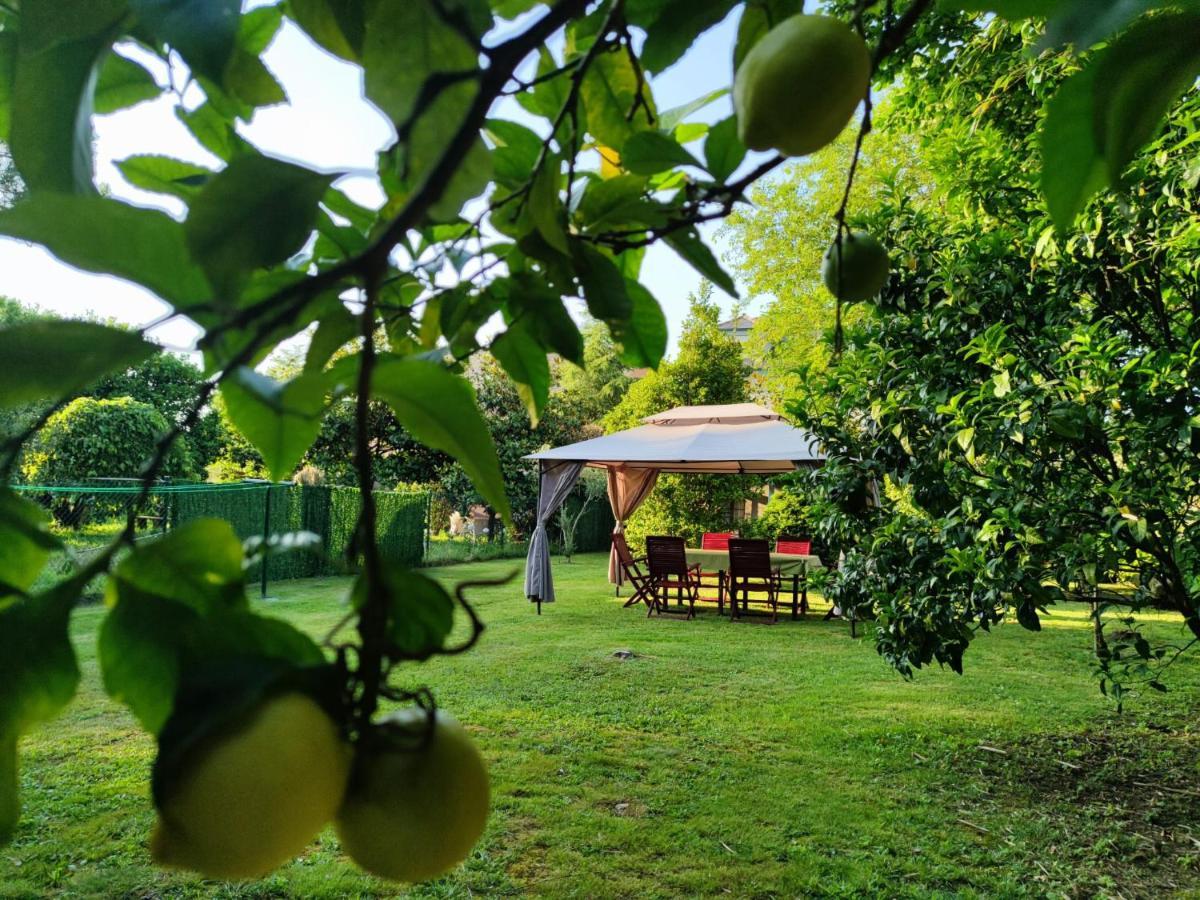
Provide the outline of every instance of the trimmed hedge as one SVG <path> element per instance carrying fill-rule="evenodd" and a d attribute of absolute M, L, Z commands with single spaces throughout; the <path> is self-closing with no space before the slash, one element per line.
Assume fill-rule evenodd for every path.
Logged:
<path fill-rule="evenodd" d="M 343 573 L 346 569 L 346 555 L 361 506 L 360 492 L 356 488 L 296 485 L 247 485 L 241 490 L 193 491 L 173 497 L 171 523 L 173 527 L 197 518 L 212 517 L 229 521 L 240 538 L 308 531 L 320 536 L 319 550 L 273 556 L 267 561 L 269 581 Z M 424 492 L 376 492 L 379 544 L 384 560 L 410 566 L 420 565 L 424 556 L 429 494 Z M 252 580 L 262 575 L 257 565 L 247 575 Z"/>

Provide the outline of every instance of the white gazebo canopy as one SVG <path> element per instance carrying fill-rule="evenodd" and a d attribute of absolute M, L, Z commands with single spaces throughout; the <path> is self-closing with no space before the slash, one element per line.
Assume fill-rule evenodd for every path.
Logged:
<path fill-rule="evenodd" d="M 537 526 L 530 542 L 525 584 L 527 597 L 540 603 L 553 601 L 554 596 L 545 524 L 566 498 L 584 466 L 608 469 L 609 497 L 620 532 L 626 519 L 649 493 L 659 473 L 779 474 L 823 462 L 825 457 L 813 435 L 791 425 L 774 411 L 751 403 L 719 405 L 678 407 L 643 419 L 648 424 L 612 434 L 532 454 L 525 458 L 539 460 L 541 476 Z M 610 560 L 610 579 L 619 579 L 620 569 Z"/>
<path fill-rule="evenodd" d="M 789 472 L 802 465 L 820 463 L 824 458 L 813 436 L 787 423 L 778 413 L 753 403 L 680 407 L 645 418 L 647 425 L 533 454 L 525 458 L 543 461 L 572 461 L 603 468 L 653 469 L 661 472 L 728 473 L 771 474 Z"/>

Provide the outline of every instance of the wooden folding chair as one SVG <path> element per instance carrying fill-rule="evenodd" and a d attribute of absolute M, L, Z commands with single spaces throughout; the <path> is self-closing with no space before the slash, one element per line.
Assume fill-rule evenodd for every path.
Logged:
<path fill-rule="evenodd" d="M 686 557 L 685 542 L 683 538 L 666 536 L 649 536 L 647 540 L 647 556 L 650 582 L 654 600 L 648 615 L 656 609 L 661 613 L 667 611 L 670 589 L 675 588 L 680 605 L 686 597 L 689 604 L 687 618 L 694 618 L 696 601 L 701 587 L 700 564 L 688 565 Z"/>
<path fill-rule="evenodd" d="M 753 590 L 766 592 L 766 603 L 771 608 L 772 622 L 777 621 L 778 597 L 782 587 L 782 577 L 780 571 L 772 566 L 769 543 L 765 540 L 736 538 L 729 541 L 729 552 L 730 566 L 728 576 L 731 621 L 738 615 L 738 595 L 740 590 L 743 609 L 749 602 L 749 591 Z"/>
<path fill-rule="evenodd" d="M 624 579 L 632 585 L 634 592 L 630 599 L 624 604 L 624 609 L 635 605 L 639 602 L 644 602 L 647 606 L 651 606 L 653 601 L 650 578 L 648 574 L 642 570 L 641 566 L 647 563 L 645 557 L 634 558 L 622 533 L 613 533 L 612 538 Z"/>

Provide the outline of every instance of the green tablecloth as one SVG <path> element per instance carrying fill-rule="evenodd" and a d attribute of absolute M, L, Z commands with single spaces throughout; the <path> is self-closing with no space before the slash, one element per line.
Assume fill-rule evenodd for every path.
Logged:
<path fill-rule="evenodd" d="M 778 568 L 784 576 L 800 574 L 806 569 L 810 572 L 824 568 L 819 557 L 812 555 L 804 555 L 772 553 L 771 558 L 772 565 Z M 708 549 L 686 548 L 686 557 L 689 564 L 700 563 L 704 571 L 729 571 L 729 551 Z"/>

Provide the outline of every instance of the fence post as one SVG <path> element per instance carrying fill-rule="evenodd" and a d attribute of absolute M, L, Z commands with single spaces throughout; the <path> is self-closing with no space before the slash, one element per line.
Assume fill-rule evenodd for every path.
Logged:
<path fill-rule="evenodd" d="M 268 563 L 267 546 L 270 530 L 271 499 L 272 485 L 268 484 L 266 488 L 266 494 L 264 506 L 263 537 L 261 568 L 261 598 L 265 600 L 267 596 L 268 573 L 267 568 Z"/>

